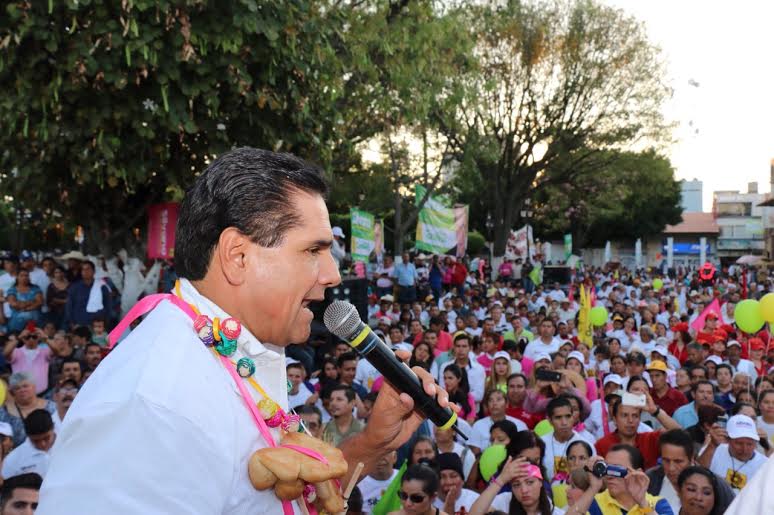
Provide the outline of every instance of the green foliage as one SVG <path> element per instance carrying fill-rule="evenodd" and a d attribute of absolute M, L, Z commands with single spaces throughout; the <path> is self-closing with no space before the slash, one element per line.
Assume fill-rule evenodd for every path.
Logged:
<path fill-rule="evenodd" d="M 618 11 L 591 0 L 572 2 L 509 2 L 499 8 L 487 4 L 470 10 L 469 23 L 477 37 L 478 68 L 464 77 L 469 93 L 462 99 L 452 99 L 458 109 L 440 108 L 437 113 L 443 133 L 453 143 L 457 158 L 462 164 L 456 185 L 461 198 L 469 201 L 475 217 L 474 226 L 481 228 L 488 214 L 494 223 L 495 255 L 502 255 L 509 228 L 522 223 L 517 219 L 524 200 L 552 184 L 572 185 L 586 161 L 595 159 L 595 154 L 604 150 L 627 147 L 645 138 L 656 141 L 666 133 L 660 108 L 668 90 L 662 84 L 663 69 L 656 49 L 648 42 L 643 26 Z M 455 113 L 448 119 L 443 113 Z"/>
<path fill-rule="evenodd" d="M 580 247 L 587 245 L 603 245 L 606 240 L 622 239 L 627 240 L 660 234 L 666 225 L 680 223 L 682 210 L 680 206 L 681 190 L 669 160 L 650 150 L 642 153 L 601 152 L 593 164 L 587 163 L 587 168 L 581 171 L 573 183 L 549 186 L 539 192 L 536 198 L 536 231 L 549 237 L 558 238 L 568 231 L 573 233 L 574 244 Z"/>
<path fill-rule="evenodd" d="M 468 240 L 467 253 L 472 256 L 474 256 L 484 252 L 486 240 L 482 234 L 476 231 L 472 231 L 468 233 Z"/>

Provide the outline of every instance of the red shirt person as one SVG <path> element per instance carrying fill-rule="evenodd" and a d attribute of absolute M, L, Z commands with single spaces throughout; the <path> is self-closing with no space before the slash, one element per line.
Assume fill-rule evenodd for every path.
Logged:
<path fill-rule="evenodd" d="M 667 373 L 668 369 L 665 363 L 660 360 L 654 360 L 646 367 L 653 385 L 651 389 L 651 395 L 656 405 L 666 412 L 671 417 L 676 409 L 688 403 L 687 399 L 683 393 L 669 385 L 667 378 Z"/>
<path fill-rule="evenodd" d="M 624 405 L 619 399 L 611 403 L 612 418 L 616 425 L 616 431 L 612 432 L 598 440 L 595 444 L 597 455 L 605 456 L 613 445 L 621 443 L 631 445 L 638 448 L 642 454 L 644 462 L 644 470 L 656 466 L 660 455 L 659 440 L 662 430 L 645 433 L 637 433 L 641 418 L 641 412 L 643 408 Z M 680 429 L 679 425 L 663 410 L 656 405 L 651 397 L 647 395 L 647 403 L 644 409 L 659 420 L 665 429 Z"/>

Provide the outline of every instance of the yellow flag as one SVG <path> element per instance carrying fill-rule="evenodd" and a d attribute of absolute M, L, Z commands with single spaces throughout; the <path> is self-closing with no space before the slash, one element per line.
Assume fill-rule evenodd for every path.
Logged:
<path fill-rule="evenodd" d="M 592 328 L 590 320 L 590 312 L 591 308 L 590 297 L 586 290 L 585 286 L 580 286 L 580 305 L 578 331 L 579 340 L 591 348 L 593 344 L 593 339 Z"/>

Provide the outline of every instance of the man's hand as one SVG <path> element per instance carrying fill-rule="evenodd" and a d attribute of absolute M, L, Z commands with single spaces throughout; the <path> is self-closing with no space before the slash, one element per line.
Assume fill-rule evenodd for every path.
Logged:
<path fill-rule="evenodd" d="M 646 402 L 645 411 L 650 414 L 654 415 L 658 409 L 658 407 L 649 392 L 645 393 L 646 398 Z"/>
<path fill-rule="evenodd" d="M 386 381 L 380 390 L 364 433 L 368 446 L 375 450 L 380 450 L 382 454 L 396 449 L 405 443 L 424 421 L 423 417 L 414 411 L 414 401 L 407 393 L 401 393 Z M 417 374 L 424 387 L 424 391 L 431 396 L 437 395 L 437 401 L 441 407 L 449 407 L 458 412 L 459 408 L 449 403 L 447 392 L 438 386 L 429 372 L 419 367 L 413 367 L 413 371 Z M 410 358 L 410 353 L 406 351 L 397 351 L 396 355 L 404 362 Z"/>
<path fill-rule="evenodd" d="M 646 495 L 650 480 L 648 476 L 644 472 L 637 470 L 630 469 L 625 479 L 625 483 L 628 491 L 632 498 L 639 506 L 644 507 L 647 505 L 647 500 Z"/>
<path fill-rule="evenodd" d="M 728 441 L 728 435 L 726 429 L 717 424 L 713 424 L 708 433 L 710 438 L 710 442 L 716 447 Z"/>

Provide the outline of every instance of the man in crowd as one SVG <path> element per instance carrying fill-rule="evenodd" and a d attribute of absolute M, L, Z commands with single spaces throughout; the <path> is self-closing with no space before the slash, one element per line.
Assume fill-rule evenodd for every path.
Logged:
<path fill-rule="evenodd" d="M 524 352 L 524 358 L 534 361 L 536 356 L 541 353 L 551 354 L 558 351 L 561 343 L 558 339 L 554 338 L 555 330 L 555 325 L 550 319 L 546 319 L 541 322 L 539 332 L 539 337 L 528 344 Z"/>
<path fill-rule="evenodd" d="M 394 468 L 397 460 L 397 453 L 392 451 L 377 461 L 372 472 L 365 477 L 358 485 L 363 498 L 363 512 L 369 515 L 380 499 L 384 497 L 387 488 L 398 473 L 398 471 Z"/>
<path fill-rule="evenodd" d="M 659 439 L 659 443 L 661 459 L 661 464 L 647 471 L 650 482 L 648 489 L 649 494 L 664 498 L 670 505 L 675 514 L 680 512 L 681 504 L 679 496 L 678 478 L 681 472 L 690 466 L 695 465 L 695 450 L 691 436 L 685 430 L 674 429 L 662 433 Z M 735 494 L 720 476 L 717 481 L 721 497 L 715 499 L 715 505 L 721 508 L 717 513 L 723 513 L 728 506 L 733 500 Z"/>
<path fill-rule="evenodd" d="M 408 252 L 404 252 L 401 257 L 401 262 L 395 264 L 394 271 L 395 277 L 398 283 L 399 291 L 398 296 L 400 304 L 409 304 L 414 302 L 417 297 L 417 291 L 416 289 L 418 277 L 416 267 L 410 260 Z"/>
<path fill-rule="evenodd" d="M 551 482 L 558 473 L 565 476 L 570 473 L 566 457 L 566 451 L 570 444 L 579 440 L 585 441 L 573 428 L 573 406 L 567 398 L 561 396 L 550 400 L 546 409 L 547 419 L 554 429 L 541 437 L 545 444 L 545 452 L 543 460 L 544 467 L 548 475 L 547 480 Z M 594 441 L 586 443 L 594 445 Z"/>
<path fill-rule="evenodd" d="M 709 469 L 718 476 L 723 477 L 736 493 L 742 490 L 767 460 L 765 456 L 756 450 L 760 438 L 755 423 L 749 416 L 739 414 L 732 417 L 728 420 L 726 430 L 716 424 L 711 430 L 709 442 L 698 459 L 699 463 Z"/>
<path fill-rule="evenodd" d="M 354 417 L 353 411 L 355 406 L 355 391 L 349 386 L 341 384 L 333 387 L 330 391 L 330 401 L 328 409 L 332 418 L 325 426 L 323 433 L 323 440 L 337 447 L 347 438 L 362 431 L 364 427 L 363 423 Z"/>
<path fill-rule="evenodd" d="M 471 360 L 471 342 L 470 336 L 466 333 L 460 333 L 454 336 L 453 349 L 454 360 L 446 362 L 439 366 L 434 363 L 431 371 L 439 384 L 443 384 L 443 373 L 447 366 L 453 363 L 466 371 L 470 392 L 476 402 L 480 402 L 483 398 L 484 393 L 485 375 L 485 369 L 475 360 Z"/>
<path fill-rule="evenodd" d="M 730 340 L 726 346 L 726 362 L 730 364 L 734 373 L 745 373 L 754 381 L 758 375 L 754 365 L 752 361 L 741 358 L 741 343 L 735 340 Z"/>
<path fill-rule="evenodd" d="M 290 382 L 291 387 L 288 392 L 288 405 L 292 407 L 304 404 L 314 393 L 305 385 L 306 374 L 306 370 L 302 364 L 297 362 L 291 362 L 286 367 L 288 381 Z"/>
<path fill-rule="evenodd" d="M 95 318 L 109 319 L 111 315 L 111 290 L 102 280 L 95 279 L 95 266 L 93 262 L 86 260 L 81 263 L 81 278 L 69 286 L 67 302 L 65 309 L 65 322 L 70 328 L 78 325 L 89 327 Z"/>
<path fill-rule="evenodd" d="M 654 431 L 640 434 L 638 430 L 641 419 L 642 408 L 634 406 L 625 405 L 620 399 L 616 399 L 611 406 L 612 414 L 616 426 L 616 430 L 598 440 L 595 445 L 598 455 L 605 456 L 613 446 L 622 443 L 636 447 L 642 453 L 645 469 L 656 465 L 659 455 L 658 441 L 661 431 Z M 659 421 L 665 429 L 680 429 L 679 424 L 653 402 L 649 395 L 644 410 Z"/>
<path fill-rule="evenodd" d="M 39 492 L 42 482 L 42 477 L 35 473 L 24 473 L 5 479 L 0 490 L 0 515 L 31 515 L 36 511 L 38 504 Z"/>
<path fill-rule="evenodd" d="M 665 362 L 658 360 L 652 360 L 650 364 L 646 367 L 652 383 L 651 394 L 655 403 L 669 415 L 673 416 L 674 412 L 681 406 L 685 405 L 687 401 L 684 395 L 668 383 L 667 376 L 668 369 Z"/>
<path fill-rule="evenodd" d="M 479 454 L 490 446 L 490 429 L 495 422 L 502 420 L 509 420 L 515 424 L 518 430 L 528 430 L 526 424 L 520 420 L 506 415 L 506 398 L 502 391 L 495 389 L 488 391 L 483 400 L 483 403 L 486 408 L 489 415 L 476 421 L 472 428 L 472 434 L 470 437 L 469 446 L 475 454 Z"/>
<path fill-rule="evenodd" d="M 31 412 L 24 420 L 24 428 L 28 438 L 7 456 L 2 465 L 2 478 L 8 478 L 25 473 L 33 472 L 44 478 L 49 468 L 50 452 L 56 437 L 52 415 L 42 408 Z"/>
<path fill-rule="evenodd" d="M 698 410 L 700 406 L 709 405 L 714 403 L 714 389 L 712 383 L 705 380 L 701 380 L 691 386 L 692 391 L 693 401 L 677 409 L 674 413 L 674 418 L 681 427 L 688 428 L 698 423 Z"/>
<path fill-rule="evenodd" d="M 76 396 L 79 390 L 79 383 L 72 379 L 62 379 L 54 391 L 54 398 L 56 405 L 56 411 L 52 417 L 54 426 L 55 433 L 60 430 L 65 416 Z"/>
<path fill-rule="evenodd" d="M 455 453 L 440 453 L 437 458 L 437 462 L 440 478 L 440 485 L 437 496 L 433 504 L 436 508 L 450 515 L 464 513 L 469 513 L 473 504 L 480 495 L 473 491 L 463 487 L 464 480 L 462 459 Z"/>
<path fill-rule="evenodd" d="M 313 436 L 319 439 L 323 439 L 323 433 L 324 425 L 322 421 L 322 414 L 319 408 L 313 405 L 303 405 L 295 407 L 296 413 L 301 417 L 304 428 Z"/>

